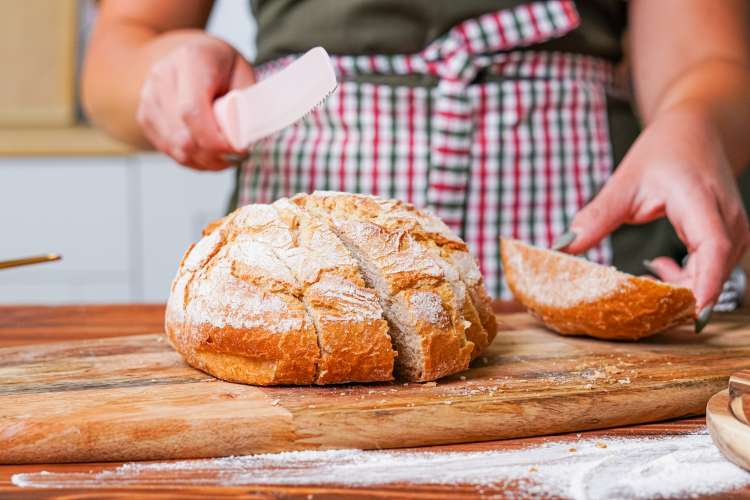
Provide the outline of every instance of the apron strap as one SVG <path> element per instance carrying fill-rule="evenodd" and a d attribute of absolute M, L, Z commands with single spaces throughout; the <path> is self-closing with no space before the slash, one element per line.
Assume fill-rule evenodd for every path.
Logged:
<path fill-rule="evenodd" d="M 479 72 L 506 56 L 505 52 L 561 36 L 576 28 L 580 21 L 574 3 L 568 0 L 552 0 L 527 3 L 514 8 L 497 11 L 458 24 L 445 35 L 428 46 L 423 55 L 427 68 L 436 72 L 439 79 L 434 109 L 432 155 L 427 204 L 453 228 L 458 229 L 466 201 L 471 174 L 471 148 L 474 130 L 474 114 L 468 88 Z"/>
<path fill-rule="evenodd" d="M 480 71 L 488 68 L 506 65 L 514 66 L 513 55 L 520 53 L 514 49 L 539 43 L 566 34 L 580 25 L 580 19 L 573 0 L 539 0 L 496 11 L 463 21 L 435 40 L 419 53 L 395 55 L 333 55 L 332 59 L 340 79 L 361 75 L 402 75 L 417 74 L 434 76 L 439 80 L 433 96 L 435 104 L 432 113 L 432 140 L 430 146 L 430 164 L 426 204 L 453 229 L 458 229 L 467 195 L 471 171 L 471 146 L 473 138 L 475 113 L 469 93 L 469 87 Z M 291 56 L 264 64 L 258 71 L 260 77 L 283 67 L 295 58 Z"/>

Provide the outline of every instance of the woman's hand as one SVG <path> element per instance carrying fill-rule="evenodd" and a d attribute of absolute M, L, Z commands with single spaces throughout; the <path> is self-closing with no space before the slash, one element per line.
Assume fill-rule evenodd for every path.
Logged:
<path fill-rule="evenodd" d="M 662 279 L 691 287 L 696 297 L 699 312 L 716 302 L 724 280 L 748 248 L 750 237 L 747 219 L 728 158 L 718 132 L 711 125 L 711 120 L 698 111 L 685 106 L 664 111 L 645 129 L 613 175 L 594 199 L 577 214 L 570 228 L 576 235 L 575 240 L 564 249 L 571 253 L 580 253 L 593 246 L 623 223 L 644 223 L 666 215 L 689 251 L 686 267 L 680 268 L 672 259 L 661 257 L 652 261 L 652 266 Z"/>
<path fill-rule="evenodd" d="M 141 90 L 136 117 L 146 137 L 154 147 L 166 153 L 180 164 L 202 170 L 219 170 L 232 165 L 230 157 L 247 153 L 233 149 L 221 133 L 213 115 L 212 104 L 216 98 L 235 88 L 246 87 L 254 82 L 254 75 L 250 64 L 230 45 L 207 34 L 202 34 L 192 38 L 164 56 L 152 66 L 145 79 Z"/>

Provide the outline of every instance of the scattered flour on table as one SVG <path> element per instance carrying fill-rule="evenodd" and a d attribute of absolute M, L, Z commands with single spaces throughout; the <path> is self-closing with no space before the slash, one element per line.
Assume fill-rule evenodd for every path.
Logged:
<path fill-rule="evenodd" d="M 329 484 L 363 486 L 403 482 L 426 484 L 469 484 L 490 496 L 493 485 L 497 494 L 505 484 L 516 483 L 521 496 L 557 496 L 578 499 L 689 497 L 717 493 L 750 484 L 750 474 L 725 460 L 705 430 L 699 433 L 656 438 L 607 438 L 552 442 L 537 446 L 507 451 L 433 453 L 429 452 L 372 451 L 350 450 L 290 452 L 214 459 L 178 461 L 167 463 L 131 463 L 99 472 L 79 473 L 35 473 L 17 474 L 12 477 L 13 484 L 24 487 L 55 488 L 117 487 L 137 485 L 194 485 L 217 484 L 227 486 L 250 485 L 318 485 Z"/>

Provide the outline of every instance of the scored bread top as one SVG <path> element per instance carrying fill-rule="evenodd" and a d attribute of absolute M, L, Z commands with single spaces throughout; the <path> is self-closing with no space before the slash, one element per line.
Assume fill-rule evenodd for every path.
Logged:
<path fill-rule="evenodd" d="M 465 243 L 438 217 L 396 200 L 378 200 L 385 217 L 389 219 L 391 227 L 408 227 L 409 231 L 423 244 L 429 254 L 434 256 L 443 268 L 445 277 L 451 284 L 457 297 L 463 297 L 463 315 L 470 323 L 465 333 L 468 340 L 474 344 L 472 359 L 477 357 L 482 350 L 494 339 L 497 329 L 496 321 L 491 305 L 491 301 L 486 291 L 481 273 L 476 261 L 469 252 Z"/>
<path fill-rule="evenodd" d="M 294 197 L 291 201 L 329 220 L 332 228 L 351 250 L 381 295 L 388 297 L 388 315 L 393 327 L 400 331 L 395 336 L 394 341 L 402 354 L 397 361 L 400 372 L 415 380 L 430 380 L 466 368 L 473 354 L 478 352 L 488 344 L 488 335 L 474 307 L 456 266 L 442 255 L 440 244 L 466 253 L 466 245 L 435 217 L 395 200 L 386 200 L 370 196 L 322 192 Z M 405 339 L 411 334 L 417 337 L 411 340 Z M 476 346 L 470 335 L 481 345 Z"/>
<path fill-rule="evenodd" d="M 229 221 L 216 228 L 187 254 L 177 278 L 167 307 L 166 330 L 169 338 L 190 364 L 227 380 L 242 381 L 247 372 L 252 374 L 253 383 L 313 383 L 319 352 L 315 329 L 293 287 L 288 287 L 290 277 L 266 246 L 251 240 L 236 232 Z M 236 357 L 241 357 L 244 363 L 231 362 Z"/>
<path fill-rule="evenodd" d="M 564 334 L 585 334 L 599 338 L 635 340 L 658 332 L 694 317 L 695 299 L 690 289 L 650 279 L 637 277 L 620 272 L 612 267 L 604 266 L 559 252 L 537 248 L 516 240 L 502 238 L 501 247 L 504 274 L 515 297 L 552 329 Z"/>
<path fill-rule="evenodd" d="M 332 193 L 317 193 L 279 200 L 271 205 L 249 205 L 208 226 L 204 238 L 186 252 L 174 281 L 166 315 L 166 331 L 173 345 L 191 365 L 227 380 L 258 384 L 320 384 L 393 379 L 394 359 L 401 376 L 411 380 L 429 380 L 465 369 L 470 361 L 495 337 L 496 325 L 478 267 L 461 240 L 436 217 L 399 202 L 369 196 Z"/>
<path fill-rule="evenodd" d="M 388 328 L 375 291 L 367 286 L 356 262 L 348 251 L 327 225 L 311 216 L 284 198 L 273 204 L 279 218 L 294 236 L 294 245 L 278 248 L 279 255 L 285 261 L 305 290 L 303 300 L 316 326 L 321 352 L 316 383 L 322 384 L 355 381 L 391 380 L 395 353 L 392 348 Z"/>

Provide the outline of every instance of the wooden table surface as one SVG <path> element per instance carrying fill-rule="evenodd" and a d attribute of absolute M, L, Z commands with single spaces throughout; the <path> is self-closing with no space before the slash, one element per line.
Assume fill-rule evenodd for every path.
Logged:
<path fill-rule="evenodd" d="M 474 486 L 398 485 L 356 488 L 321 486 L 204 486 L 172 488 L 139 486 L 130 488 L 84 490 L 22 489 L 11 484 L 11 475 L 21 472 L 82 472 L 95 471 L 121 464 L 83 464 L 0 466 L 0 498 L 63 498 L 67 499 L 86 498 L 215 498 L 239 496 L 253 498 L 349 498 L 353 497 L 410 498 L 471 498 L 478 494 Z M 164 307 L 160 305 L 104 305 L 100 306 L 0 306 L 0 347 L 4 346 L 149 333 L 161 331 Z M 583 438 L 608 437 L 665 436 L 692 432 L 705 427 L 705 418 L 693 418 L 660 423 L 581 433 Z M 432 447 L 428 451 L 481 451 L 510 449 L 548 441 L 575 440 L 579 436 L 571 435 Z M 750 488 L 722 494 L 720 498 L 750 498 Z M 514 497 L 512 483 L 495 492 L 504 497 Z M 485 494 L 494 492 L 485 489 Z"/>

